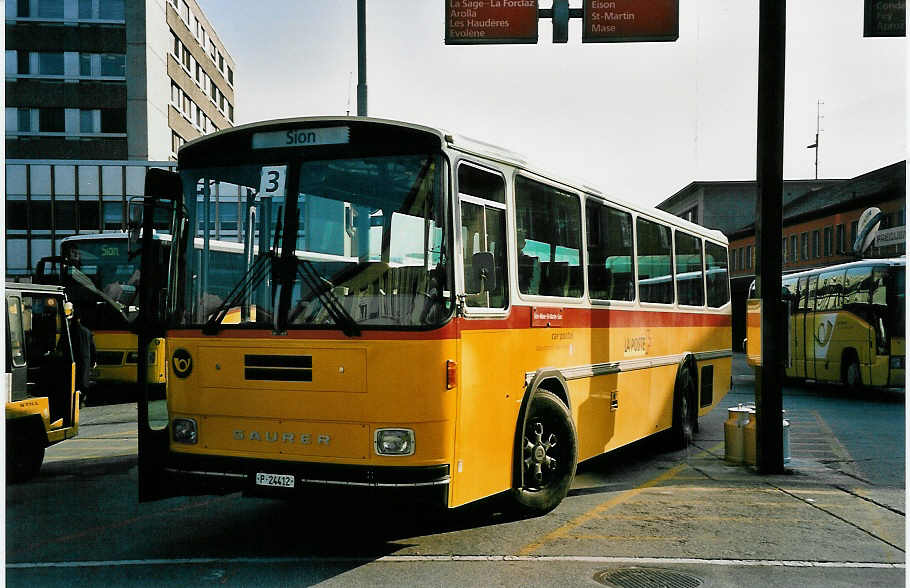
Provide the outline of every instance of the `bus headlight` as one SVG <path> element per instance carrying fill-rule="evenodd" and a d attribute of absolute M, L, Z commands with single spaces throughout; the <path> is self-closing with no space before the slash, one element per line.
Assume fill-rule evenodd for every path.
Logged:
<path fill-rule="evenodd" d="M 194 419 L 182 418 L 175 418 L 172 423 L 172 437 L 175 442 L 190 444 L 197 444 L 197 425 Z"/>
<path fill-rule="evenodd" d="M 375 448 L 377 455 L 387 455 L 402 456 L 413 455 L 415 451 L 415 436 L 413 431 L 409 429 L 377 429 L 375 435 Z"/>
<path fill-rule="evenodd" d="M 890 365 L 891 369 L 905 369 L 905 356 L 893 356 L 890 361 Z"/>

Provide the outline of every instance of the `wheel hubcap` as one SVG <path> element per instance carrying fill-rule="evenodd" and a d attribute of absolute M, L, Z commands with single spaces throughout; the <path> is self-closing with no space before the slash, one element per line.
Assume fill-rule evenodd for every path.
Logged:
<path fill-rule="evenodd" d="M 533 479 L 537 486 L 543 486 L 550 473 L 556 472 L 557 467 L 557 460 L 548 454 L 557 444 L 557 436 L 552 433 L 547 434 L 542 423 L 538 421 L 530 425 L 526 431 L 524 453 L 525 477 Z"/>

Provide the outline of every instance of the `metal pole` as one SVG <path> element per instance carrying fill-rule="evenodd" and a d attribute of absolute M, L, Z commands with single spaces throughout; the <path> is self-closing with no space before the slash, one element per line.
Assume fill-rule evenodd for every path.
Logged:
<path fill-rule="evenodd" d="M 756 369 L 757 447 L 757 464 L 760 474 L 783 473 L 782 403 L 783 360 L 786 354 L 785 335 L 787 327 L 779 318 L 786 315 L 781 312 L 782 270 L 782 210 L 786 2 L 782 0 L 760 0 L 757 144 L 757 166 L 758 196 L 756 204 L 756 238 L 759 251 L 757 273 L 757 285 L 761 299 L 761 366 Z"/>
<path fill-rule="evenodd" d="M 357 116 L 367 116 L 367 92 L 366 47 L 366 11 L 365 4 L 366 0 L 357 0 L 358 53 L 358 75 L 357 98 Z"/>

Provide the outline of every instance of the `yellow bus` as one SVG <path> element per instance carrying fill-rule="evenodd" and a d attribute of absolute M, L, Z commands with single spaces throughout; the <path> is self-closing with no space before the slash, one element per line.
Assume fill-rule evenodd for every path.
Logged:
<path fill-rule="evenodd" d="M 852 389 L 866 387 L 889 388 L 905 388 L 905 258 L 870 259 L 814 269 L 783 276 L 782 297 L 788 310 L 788 357 L 786 375 L 794 379 L 823 382 L 841 383 Z M 749 343 L 759 341 L 760 313 L 753 283 L 748 308 Z M 759 353 L 757 345 L 749 345 L 751 363 L 757 363 Z"/>
<path fill-rule="evenodd" d="M 75 368 L 70 341 L 66 296 L 63 288 L 57 286 L 5 283 L 6 316 L 6 386 L 7 394 L 5 410 L 7 479 L 14 482 L 23 481 L 37 474 L 43 462 L 46 447 L 77 435 L 79 422 L 79 392 L 75 388 Z"/>
<path fill-rule="evenodd" d="M 168 296 L 161 308 L 148 314 L 142 337 L 165 336 L 168 359 L 167 402 L 140 405 L 140 501 L 178 494 L 230 492 L 289 497 L 319 487 L 412 492 L 451 508 L 506 492 L 525 513 L 547 513 L 566 496 L 578 462 L 661 432 L 677 448 L 690 443 L 698 421 L 729 392 L 732 354 L 727 242 L 723 235 L 657 210 L 614 199 L 600 191 L 533 167 L 514 153 L 437 129 L 386 120 L 347 117 L 290 119 L 235 127 L 186 144 L 178 153 L 178 172 L 153 171 L 147 179 L 146 217 L 156 208 L 171 207 L 175 245 L 167 268 L 159 268 Z M 219 191 L 238 188 L 247 195 L 242 264 L 216 262 L 217 237 L 207 218 Z"/>
<path fill-rule="evenodd" d="M 127 396 L 136 389 L 138 360 L 137 339 L 132 326 L 139 312 L 138 302 L 140 259 L 137 246 L 132 246 L 127 232 L 74 235 L 63 239 L 60 245 L 61 256 L 44 258 L 38 264 L 36 280 L 43 283 L 61 284 L 66 288 L 84 325 L 94 333 L 96 347 L 96 365 L 91 375 L 96 392 L 115 398 Z M 158 395 L 163 396 L 166 374 L 164 344 L 163 339 L 156 339 L 145 354 L 149 367 L 148 376 Z M 155 259 L 164 259 L 169 242 L 168 235 L 155 232 L 153 242 Z"/>

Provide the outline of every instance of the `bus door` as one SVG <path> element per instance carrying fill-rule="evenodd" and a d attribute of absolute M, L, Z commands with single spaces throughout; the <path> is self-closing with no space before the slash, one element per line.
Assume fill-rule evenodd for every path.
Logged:
<path fill-rule="evenodd" d="M 7 295 L 6 300 L 7 305 L 6 358 L 6 371 L 8 375 L 9 397 L 7 401 L 18 401 L 27 397 L 27 369 L 23 328 L 21 298 L 17 295 Z"/>
<path fill-rule="evenodd" d="M 904 302 L 902 298 L 897 301 L 896 292 L 893 287 L 893 274 L 899 268 L 877 267 L 872 271 L 869 296 L 870 308 L 871 312 L 868 313 L 872 332 L 869 337 L 869 351 L 870 363 L 869 383 L 874 386 L 883 386 L 889 384 L 889 376 L 890 360 L 892 352 L 892 339 L 896 339 L 893 332 L 897 322 L 893 318 Z"/>
<path fill-rule="evenodd" d="M 793 351 L 792 372 L 794 377 L 799 378 L 807 378 L 807 363 L 806 359 L 807 349 L 807 323 L 809 319 L 807 304 L 809 299 L 807 290 L 808 286 L 808 278 L 803 277 L 798 280 L 797 287 L 797 300 L 796 307 L 793 318 Z"/>
<path fill-rule="evenodd" d="M 476 328 L 488 319 L 503 319 L 509 306 L 507 264 L 505 185 L 502 175 L 461 161 L 458 167 L 458 234 L 461 238 L 460 251 L 459 302 L 460 312 L 465 318 L 458 342 L 457 356 L 460 366 L 455 458 L 457 463 L 456 470 L 474 472 L 469 476 L 454 477 L 451 503 L 460 504 L 492 494 L 510 485 L 512 453 L 501 448 L 511 447 L 514 437 L 514 428 L 502 423 L 514 423 L 515 405 L 505 394 L 491 394 L 490 391 L 507 389 L 513 382 L 503 379 L 508 367 L 501 362 L 490 362 L 490 357 L 516 357 L 519 351 L 511 347 L 516 343 L 503 326 L 499 328 Z"/>
<path fill-rule="evenodd" d="M 805 307 L 804 338 L 805 378 L 810 379 L 816 379 L 816 348 L 815 344 L 816 324 L 816 304 L 817 276 L 809 276 L 808 281 Z"/>

